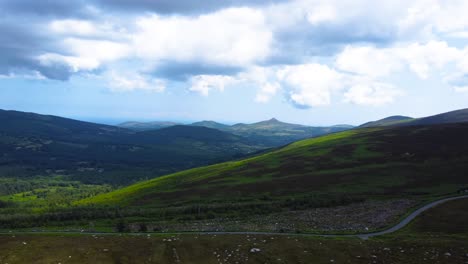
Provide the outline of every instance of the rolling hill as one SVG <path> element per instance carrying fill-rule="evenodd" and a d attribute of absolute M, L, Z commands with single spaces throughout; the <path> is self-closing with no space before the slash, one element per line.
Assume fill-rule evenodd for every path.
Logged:
<path fill-rule="evenodd" d="M 460 109 L 462 110 L 457 110 L 432 116 L 427 117 L 413 120 L 407 124 L 414 125 L 423 125 L 444 124 L 455 123 L 468 122 L 468 109 Z"/>
<path fill-rule="evenodd" d="M 442 124 L 459 123 L 468 122 L 468 109 L 460 109 L 462 110 L 457 110 L 432 116 L 420 118 L 414 118 L 403 116 L 392 116 L 379 120 L 365 123 L 358 127 L 370 127 L 393 126 L 403 126 L 426 125 Z"/>
<path fill-rule="evenodd" d="M 189 170 L 143 182 L 109 193 L 84 200 L 80 204 L 161 207 L 200 204 L 260 203 L 279 204 L 286 207 L 303 203 L 333 203 L 348 199 L 368 198 L 391 199 L 402 197 L 409 197 L 419 199 L 452 193 L 468 186 L 466 172 L 468 161 L 468 123 L 415 126 L 370 128 L 362 128 L 295 142 L 283 148 L 248 159 L 223 163 Z"/>
<path fill-rule="evenodd" d="M 154 131 L 147 131 L 137 132 L 122 128 L 85 122 L 59 117 L 12 111 L 6 111 L 0 110 L 0 152 L 0 173 L 1 177 L 20 178 L 41 175 L 64 175 L 88 183 L 99 183 L 126 184 L 145 178 L 149 178 L 181 170 L 240 157 L 266 148 L 245 138 L 210 128 L 190 126 L 174 126 Z"/>
<path fill-rule="evenodd" d="M 359 127 L 377 127 L 394 125 L 398 125 L 405 122 L 410 122 L 415 119 L 405 116 L 391 116 L 386 118 L 375 121 L 368 122 L 364 124 L 363 124 Z"/>

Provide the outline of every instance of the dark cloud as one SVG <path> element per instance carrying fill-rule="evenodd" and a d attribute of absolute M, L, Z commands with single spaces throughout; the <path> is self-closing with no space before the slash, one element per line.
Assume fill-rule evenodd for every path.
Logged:
<path fill-rule="evenodd" d="M 49 65 L 42 65 L 36 57 L 46 53 L 56 53 L 67 55 L 57 43 L 58 37 L 46 31 L 41 27 L 49 23 L 52 19 L 79 18 L 90 18 L 92 17 L 86 7 L 84 0 L 75 0 L 71 1 L 57 0 L 0 0 L 0 74 L 5 75 L 13 73 L 34 72 L 38 72 L 46 78 L 65 81 L 69 79 L 72 73 L 70 67 L 64 64 L 57 63 Z"/>
<path fill-rule="evenodd" d="M 86 5 L 87 1 L 83 0 L 73 0 L 69 1 L 63 0 L 2 0 L 0 3 L 0 14 L 16 14 L 42 16 L 69 17 L 78 17 L 87 16 Z"/>
<path fill-rule="evenodd" d="M 47 66 L 43 65 L 37 60 L 37 56 L 49 52 L 60 52 L 60 48 L 55 45 L 54 38 L 46 33 L 48 32 L 43 32 L 33 25 L 26 25 L 21 23 L 17 23 L 16 20 L 10 20 L 4 19 L 0 24 L 1 39 L 0 44 L 0 74 L 7 75 L 11 73 L 27 71 L 37 71 L 47 78 L 61 80 L 66 80 L 70 77 L 71 71 L 66 65 L 53 65 Z"/>
<path fill-rule="evenodd" d="M 71 1 L 59 0 L 0 0 L 0 74 L 7 74 L 22 70 L 37 71 L 47 78 L 62 80 L 67 80 L 72 73 L 71 69 L 66 65 L 59 63 L 52 65 L 41 65 L 36 57 L 46 53 L 54 53 L 67 55 L 64 47 L 58 46 L 64 36 L 56 36 L 50 32 L 45 32 L 43 26 L 57 18 L 85 18 L 91 21 L 97 21 L 102 18 L 94 17 L 90 7 L 96 7 L 110 17 L 115 16 L 121 18 L 131 17 L 137 12 L 154 12 L 164 14 L 196 14 L 207 13 L 224 7 L 253 6 L 267 5 L 273 3 L 283 2 L 286 0 L 182 0 L 178 1 L 172 0 L 75 0 Z M 354 21 L 346 21 L 338 23 L 325 23 L 313 26 L 304 19 L 295 25 L 274 33 L 273 54 L 259 64 L 264 66 L 303 63 L 311 57 L 332 55 L 341 50 L 344 45 L 361 42 L 379 45 L 385 45 L 395 40 L 396 33 L 382 25 L 377 25 L 359 18 Z M 147 74 L 166 79 L 182 81 L 192 76 L 201 74 L 234 75 L 240 72 L 244 68 L 221 65 L 210 65 L 199 62 L 182 62 L 167 61 L 158 63 L 160 66 Z M 107 36 L 93 36 L 94 39 Z M 131 11 L 133 15 L 125 14 Z"/>
<path fill-rule="evenodd" d="M 233 75 L 242 71 L 241 67 L 209 65 L 207 64 L 191 62 L 193 63 L 168 62 L 165 63 L 153 70 L 150 74 L 156 77 L 164 78 L 177 81 L 182 81 L 186 80 L 192 76 L 205 74 L 210 75 Z"/>
<path fill-rule="evenodd" d="M 254 6 L 266 5 L 281 2 L 286 2 L 286 0 L 95 0 L 94 3 L 101 7 L 119 10 L 126 12 L 129 11 L 148 11 L 165 14 L 170 14 L 174 13 L 183 14 L 196 14 L 214 11 L 222 8 L 229 7 Z"/>
<path fill-rule="evenodd" d="M 318 26 L 313 26 L 304 20 L 294 26 L 278 32 L 274 32 L 274 53 L 262 63 L 263 65 L 294 64 L 302 63 L 306 60 L 316 56 L 332 56 L 342 50 L 345 45 L 360 43 L 378 46 L 386 46 L 394 42 L 397 37 L 397 33 L 394 28 L 382 26 L 371 26 L 370 23 L 361 23 L 357 21 L 339 24 L 322 24 Z"/>

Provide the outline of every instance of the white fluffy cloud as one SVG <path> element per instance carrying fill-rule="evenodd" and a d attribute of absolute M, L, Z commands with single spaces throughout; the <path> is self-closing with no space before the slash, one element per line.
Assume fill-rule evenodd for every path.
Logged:
<path fill-rule="evenodd" d="M 121 92 L 127 92 L 137 90 L 143 90 L 151 92 L 162 92 L 166 89 L 164 81 L 157 79 L 148 78 L 137 74 L 131 74 L 123 75 L 122 73 L 110 72 L 108 75 L 108 80 L 109 86 L 112 91 Z"/>
<path fill-rule="evenodd" d="M 278 82 L 266 82 L 260 84 L 260 88 L 257 93 L 255 99 L 256 102 L 262 103 L 266 103 L 270 101 L 272 97 L 276 95 L 277 93 L 281 88 Z"/>
<path fill-rule="evenodd" d="M 378 48 L 371 46 L 347 46 L 341 53 L 337 55 L 335 63 L 337 67 L 341 70 L 347 71 L 362 75 L 373 77 L 385 77 L 395 72 L 406 69 L 403 66 L 407 67 L 417 75 L 420 79 L 427 79 L 431 71 L 443 68 L 447 64 L 459 61 L 461 59 L 463 51 L 449 46 L 445 41 L 431 41 L 424 44 L 419 43 L 401 44 L 393 47 L 385 48 Z"/>
<path fill-rule="evenodd" d="M 343 83 L 341 74 L 325 65 L 317 64 L 302 64 L 304 65 L 287 66 L 279 70 L 277 74 L 278 80 L 286 87 L 288 91 L 287 95 L 290 101 L 295 105 L 299 107 L 310 107 L 328 105 L 331 101 L 331 94 L 342 87 Z"/>
<path fill-rule="evenodd" d="M 225 87 L 232 84 L 236 82 L 236 79 L 230 76 L 216 75 L 197 75 L 190 79 L 191 86 L 190 86 L 189 90 L 193 92 L 199 93 L 204 96 L 208 96 L 211 90 L 224 91 Z"/>
<path fill-rule="evenodd" d="M 353 85 L 344 95 L 344 101 L 350 103 L 361 105 L 378 106 L 388 104 L 393 102 L 396 97 L 402 95 L 402 92 L 393 86 L 388 84 L 381 83 L 375 82 L 370 83 L 361 83 Z"/>
<path fill-rule="evenodd" d="M 272 38 L 272 33 L 265 23 L 265 19 L 262 12 L 249 8 L 230 8 L 214 13 L 193 17 L 167 16 L 152 15 L 138 19 L 137 23 L 138 31 L 132 36 L 134 48 L 138 57 L 160 61 L 172 61 L 205 63 L 217 65 L 244 66 L 260 61 L 269 55 Z"/>
<path fill-rule="evenodd" d="M 69 35 L 73 35 L 73 34 L 85 36 L 94 35 L 98 33 L 96 26 L 92 22 L 84 20 L 68 19 L 63 20 L 56 20 L 52 21 L 49 25 L 50 30 L 55 33 Z"/>
<path fill-rule="evenodd" d="M 424 45 L 425 44 L 414 43 L 406 47 L 401 47 L 396 49 L 395 53 L 408 64 L 411 70 L 423 79 L 428 79 L 431 69 L 441 69 L 447 64 L 455 61 L 459 59 L 461 52 L 457 48 L 449 47 L 447 43 L 442 41 L 432 41 Z"/>
<path fill-rule="evenodd" d="M 401 68 L 401 62 L 399 58 L 395 56 L 393 49 L 379 49 L 369 46 L 360 46 L 356 47 L 352 46 L 348 46 L 336 57 L 336 65 L 338 69 L 354 73 L 376 77 L 386 76 L 395 71 Z"/>

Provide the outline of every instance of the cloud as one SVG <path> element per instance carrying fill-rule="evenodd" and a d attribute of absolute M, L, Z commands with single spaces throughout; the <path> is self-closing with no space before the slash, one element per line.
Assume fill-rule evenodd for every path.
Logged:
<path fill-rule="evenodd" d="M 401 62 L 399 58 L 395 56 L 394 52 L 390 49 L 380 49 L 370 46 L 360 46 L 356 47 L 352 46 L 347 46 L 337 57 L 335 63 L 338 69 L 358 74 L 376 77 L 386 76 L 395 71 L 401 69 Z"/>
<path fill-rule="evenodd" d="M 15 14 L 28 15 L 43 16 L 64 17 L 68 17 L 72 16 L 77 17 L 83 17 L 88 15 L 89 11 L 89 6 L 87 6 L 87 1 L 81 0 L 68 1 L 56 0 L 39 1 L 35 0 L 3 0 L 0 4 L 0 13 L 3 13 L 5 15 Z"/>
<path fill-rule="evenodd" d="M 93 23 L 89 21 L 84 20 L 68 19 L 63 20 L 56 20 L 52 21 L 49 25 L 50 30 L 55 33 L 67 35 L 78 35 L 85 36 L 94 35 L 98 33 L 98 31 Z"/>
<path fill-rule="evenodd" d="M 191 85 L 189 91 L 195 92 L 200 94 L 204 96 L 208 96 L 211 90 L 225 91 L 224 90 L 226 86 L 234 84 L 236 81 L 236 79 L 230 76 L 216 75 L 199 75 L 191 77 L 190 81 Z"/>
<path fill-rule="evenodd" d="M 381 83 L 376 82 L 365 84 L 366 83 L 357 84 L 353 85 L 344 95 L 344 102 L 360 105 L 375 106 L 379 106 L 391 103 L 395 100 L 396 97 L 403 95 L 403 93 L 392 85 Z"/>
<path fill-rule="evenodd" d="M 431 69 L 441 69 L 447 64 L 458 60 L 461 52 L 457 48 L 449 47 L 447 43 L 443 41 L 431 41 L 425 44 L 414 43 L 406 47 L 401 47 L 396 51 L 401 58 L 406 61 L 412 71 L 418 75 L 422 79 L 428 79 Z"/>
<path fill-rule="evenodd" d="M 163 62 L 159 62 L 158 65 L 152 67 L 152 69 L 146 71 L 148 74 L 162 78 L 178 81 L 185 81 L 189 79 L 193 76 L 200 75 L 227 75 L 232 76 L 245 70 L 239 66 L 233 66 L 215 65 L 193 62 L 183 62 L 165 61 Z"/>
<path fill-rule="evenodd" d="M 456 62 L 462 56 L 462 51 L 456 48 L 450 46 L 444 41 L 431 41 L 424 44 L 418 43 L 402 44 L 388 48 L 379 48 L 372 46 L 348 46 L 340 53 L 336 57 L 335 64 L 338 69 L 375 78 L 388 76 L 394 73 L 405 69 L 404 66 L 408 68 L 416 74 L 420 79 L 427 79 L 431 71 L 435 69 L 440 69 L 450 63 Z"/>
<path fill-rule="evenodd" d="M 272 37 L 271 33 L 265 24 L 262 12 L 247 8 L 231 8 L 193 18 L 176 16 L 166 17 L 155 15 L 139 18 L 136 23 L 138 28 L 136 33 L 132 35 L 132 43 L 137 56 L 141 58 L 154 60 L 156 64 L 163 62 L 168 63 L 174 62 L 183 63 L 198 63 L 206 65 L 220 65 L 226 67 L 234 67 L 250 65 L 266 58 L 269 54 Z"/>
<path fill-rule="evenodd" d="M 325 65 L 317 64 L 305 64 L 303 65 L 287 66 L 277 71 L 277 75 L 278 79 L 285 89 L 289 101 L 299 108 L 304 108 L 327 105 L 331 103 L 331 94 L 342 87 L 342 78 L 341 74 Z"/>
<path fill-rule="evenodd" d="M 125 74 L 113 72 L 109 72 L 108 75 L 108 85 L 112 91 L 121 92 L 127 92 L 137 90 L 142 90 L 152 92 L 162 92 L 166 89 L 164 81 L 157 79 L 151 79 L 140 75 L 134 74 Z"/>
<path fill-rule="evenodd" d="M 265 103 L 269 102 L 271 98 L 277 94 L 277 93 L 281 88 L 278 82 L 266 82 L 261 84 L 260 88 L 256 95 L 255 100 L 257 102 L 261 103 Z"/>
<path fill-rule="evenodd" d="M 155 1 L 141 0 L 98 0 L 94 3 L 103 8 L 111 8 L 115 10 L 119 10 L 124 12 L 133 11 L 150 11 L 163 14 L 184 14 L 193 15 L 202 13 L 213 12 L 223 8 L 253 6 L 261 6 L 281 2 L 285 2 L 285 0 L 225 0 L 221 1 L 217 0 L 205 0 L 201 1 L 197 0 L 180 0 L 176 1 L 172 0 L 159 0 Z"/>
<path fill-rule="evenodd" d="M 418 0 L 409 2 L 406 9 L 405 16 L 399 20 L 398 24 L 401 31 L 416 32 L 423 32 L 433 34 L 449 34 L 464 31 L 468 25 L 468 18 L 464 15 L 468 9 L 468 3 L 463 0 L 454 0 L 450 1 L 438 0 Z"/>
<path fill-rule="evenodd" d="M 41 1 L 25 0 L 0 0 L 0 30 L 2 37 L 0 44 L 0 75 L 26 75 L 65 81 L 75 74 L 90 72 L 105 75 L 112 70 L 125 73 L 110 78 L 112 90 L 160 90 L 174 82 L 184 82 L 190 91 L 206 95 L 215 90 L 221 91 L 228 86 L 242 85 L 256 88 L 255 101 L 265 103 L 278 94 L 285 94 L 287 100 L 296 107 L 303 108 L 316 107 L 330 104 L 338 97 L 344 97 L 346 102 L 356 104 L 379 105 L 391 103 L 399 94 L 399 88 L 392 85 L 398 75 L 411 71 L 420 79 L 440 76 L 457 91 L 466 90 L 465 77 L 468 72 L 468 48 L 464 48 L 468 25 L 468 18 L 464 15 L 468 10 L 467 1 L 420 0 L 410 1 L 399 0 L 385 1 L 357 0 L 353 1 L 331 0 L 259 0 L 220 1 L 216 0 L 149 1 L 145 0 L 79 0 L 67 2 L 56 0 Z"/>

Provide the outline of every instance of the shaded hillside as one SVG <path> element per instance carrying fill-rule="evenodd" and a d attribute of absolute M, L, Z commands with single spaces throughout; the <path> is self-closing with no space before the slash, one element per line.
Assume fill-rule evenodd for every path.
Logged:
<path fill-rule="evenodd" d="M 366 123 L 359 127 L 369 127 L 392 126 L 400 126 L 429 125 L 442 124 L 459 123 L 468 122 L 468 109 L 457 110 L 432 116 L 421 118 L 414 118 L 403 116 L 393 116 L 389 117 L 379 120 Z"/>
<path fill-rule="evenodd" d="M 88 183 L 101 183 L 126 184 L 144 178 L 149 178 L 193 167 L 214 163 L 240 157 L 264 148 L 244 138 L 209 128 L 189 126 L 175 126 L 154 131 L 136 132 L 122 128 L 79 121 L 58 117 L 11 111 L 0 111 L 0 153 L 0 177 L 24 177 L 40 175 L 50 175 L 61 174 Z"/>
<path fill-rule="evenodd" d="M 84 204 L 105 204 L 161 206 L 201 203 L 226 203 L 236 201 L 286 201 L 294 197 L 299 201 L 308 202 L 326 199 L 330 202 L 347 196 L 364 197 L 383 197 L 387 198 L 406 197 L 418 198 L 452 193 L 468 185 L 466 174 L 468 159 L 468 123 L 427 126 L 418 126 L 357 129 L 296 142 L 276 151 L 245 160 L 218 164 L 177 173 L 137 184 L 83 201 Z M 312 195 L 315 199 L 300 199 Z"/>
<path fill-rule="evenodd" d="M 415 120 L 413 118 L 405 116 L 391 116 L 386 118 L 375 121 L 368 122 L 360 126 L 361 127 L 376 127 L 385 126 L 396 125 L 401 124 L 407 122 L 411 122 L 411 120 Z"/>
<path fill-rule="evenodd" d="M 460 109 L 462 110 L 458 110 L 427 117 L 413 120 L 408 124 L 415 125 L 425 125 L 442 124 L 455 123 L 468 122 L 468 109 Z"/>

